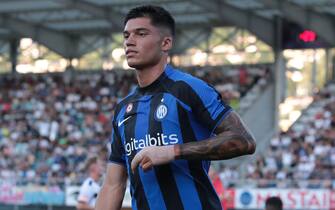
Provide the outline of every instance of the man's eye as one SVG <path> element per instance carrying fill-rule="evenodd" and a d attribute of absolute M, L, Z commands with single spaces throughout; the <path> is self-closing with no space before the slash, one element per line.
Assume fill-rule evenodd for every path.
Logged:
<path fill-rule="evenodd" d="M 141 36 L 145 36 L 147 34 L 143 32 L 138 34 Z"/>

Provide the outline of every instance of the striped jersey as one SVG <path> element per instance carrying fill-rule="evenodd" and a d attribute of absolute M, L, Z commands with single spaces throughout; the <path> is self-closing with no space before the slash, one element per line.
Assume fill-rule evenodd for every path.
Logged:
<path fill-rule="evenodd" d="M 130 188 L 132 199 L 132 209 L 137 210 L 214 210 L 221 209 L 221 204 L 207 174 L 210 165 L 210 161 L 175 160 L 167 164 L 156 166 L 144 173 L 140 166 L 132 174 L 131 167 L 131 162 L 137 152 L 146 147 L 180 144 L 208 139 L 212 136 L 215 128 L 232 109 L 221 100 L 220 94 L 212 87 L 201 80 L 167 65 L 160 77 L 148 86 L 136 89 L 117 105 L 113 120 L 110 161 L 115 163 L 122 164 L 126 167 L 130 181 Z"/>

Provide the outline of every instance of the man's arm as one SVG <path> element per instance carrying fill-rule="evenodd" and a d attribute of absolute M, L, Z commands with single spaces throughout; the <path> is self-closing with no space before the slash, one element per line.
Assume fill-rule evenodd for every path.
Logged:
<path fill-rule="evenodd" d="M 131 165 L 133 171 L 139 165 L 145 170 L 149 169 L 153 166 L 167 163 L 175 159 L 198 160 L 222 160 L 229 159 L 243 155 L 255 153 L 256 145 L 254 138 L 243 123 L 238 114 L 232 111 L 227 116 L 214 131 L 217 135 L 207 140 L 176 145 L 147 147 L 141 150 L 134 158 Z"/>
<path fill-rule="evenodd" d="M 175 159 L 202 160 L 222 160 L 229 159 L 243 155 L 249 154 L 253 154 L 256 148 L 256 144 L 254 138 L 243 123 L 238 114 L 232 111 L 221 123 L 214 131 L 217 135 L 207 140 L 202 141 L 198 142 L 192 142 L 184 144 L 175 145 Z"/>
<path fill-rule="evenodd" d="M 113 163 L 109 163 L 107 168 L 107 172 L 105 180 L 99 194 L 98 195 L 97 201 L 95 206 L 95 210 L 120 210 L 121 208 L 124 195 L 126 189 L 127 173 L 125 167 L 125 166 Z"/>

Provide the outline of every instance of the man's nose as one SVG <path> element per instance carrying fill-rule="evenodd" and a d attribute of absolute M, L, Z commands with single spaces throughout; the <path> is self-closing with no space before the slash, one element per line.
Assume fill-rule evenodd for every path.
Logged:
<path fill-rule="evenodd" d="M 134 38 L 134 35 L 130 34 L 127 39 L 126 39 L 124 43 L 125 43 L 125 46 L 131 46 L 136 44 L 136 42 Z"/>

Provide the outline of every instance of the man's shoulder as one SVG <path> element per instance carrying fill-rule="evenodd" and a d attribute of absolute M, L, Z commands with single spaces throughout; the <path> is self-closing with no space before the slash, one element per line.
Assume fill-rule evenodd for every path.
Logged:
<path fill-rule="evenodd" d="M 178 88 L 192 88 L 193 90 L 196 89 L 200 89 L 208 85 L 206 82 L 199 78 L 195 76 L 194 76 L 187 72 L 179 69 L 173 68 L 172 67 L 168 75 L 168 78 L 174 81 Z M 185 85 L 180 85 L 181 83 Z"/>
<path fill-rule="evenodd" d="M 89 177 L 85 179 L 82 185 L 82 186 L 86 187 L 93 188 L 98 185 L 91 177 Z"/>
<path fill-rule="evenodd" d="M 175 81 L 184 81 L 191 84 L 193 82 L 198 82 L 206 84 L 205 83 L 202 79 L 201 79 L 184 70 L 176 68 L 171 67 L 171 69 L 168 75 L 169 78 Z"/>
<path fill-rule="evenodd" d="M 195 76 L 193 76 L 189 73 L 182 69 L 177 68 L 170 66 L 169 67 L 167 73 L 168 77 L 173 80 L 176 81 L 177 81 L 185 79 L 191 79 Z"/>
<path fill-rule="evenodd" d="M 87 185 L 88 186 L 92 185 L 92 184 L 94 180 L 92 178 L 88 177 L 84 180 L 83 185 Z"/>
<path fill-rule="evenodd" d="M 91 182 L 91 179 L 89 178 L 87 178 L 82 182 L 81 187 L 83 189 L 85 189 L 89 187 Z"/>

